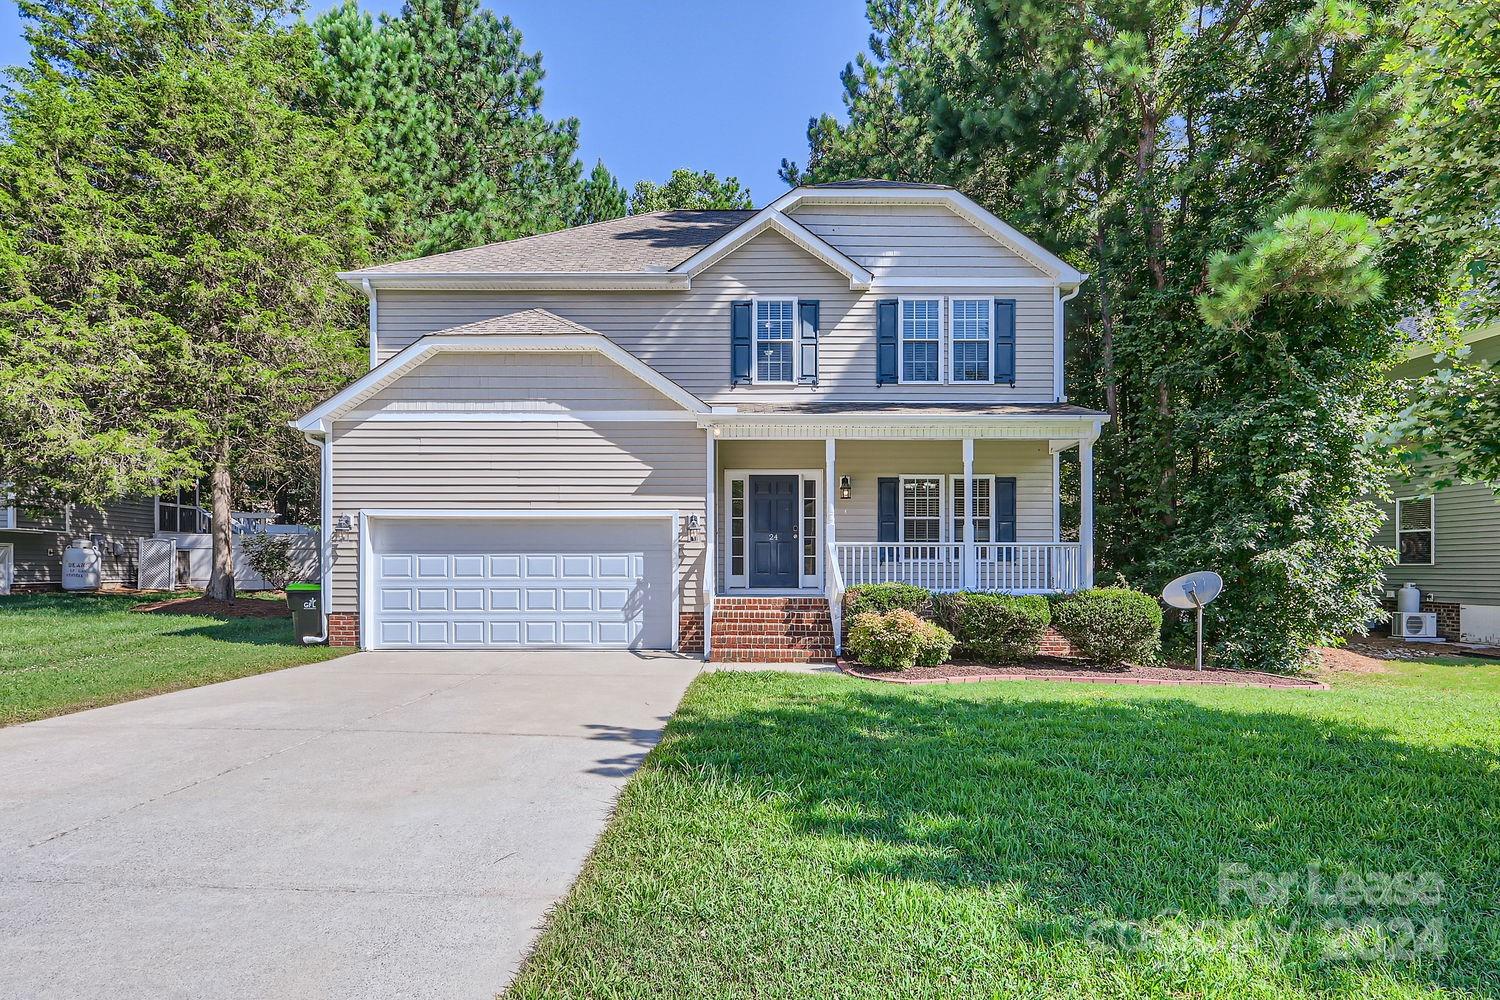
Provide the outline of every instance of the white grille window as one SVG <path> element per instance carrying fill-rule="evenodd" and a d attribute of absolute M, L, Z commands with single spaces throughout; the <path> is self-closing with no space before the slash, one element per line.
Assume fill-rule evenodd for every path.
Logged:
<path fill-rule="evenodd" d="M 954 299 L 950 308 L 950 321 L 952 380 L 956 382 L 991 382 L 990 358 L 991 342 L 991 299 Z"/>
<path fill-rule="evenodd" d="M 975 542 L 986 543 L 992 541 L 993 507 L 992 502 L 993 479 L 989 477 L 975 477 L 975 489 L 974 506 Z M 965 479 L 961 476 L 953 478 L 953 508 L 952 517 L 954 542 L 962 542 L 967 540 L 963 522 L 966 508 L 965 493 Z"/>
<path fill-rule="evenodd" d="M 795 350 L 796 300 L 757 300 L 755 330 L 756 382 L 793 382 L 795 378 Z"/>
<path fill-rule="evenodd" d="M 901 300 L 901 382 L 938 382 L 940 377 L 941 319 L 941 299 Z"/>
<path fill-rule="evenodd" d="M 1435 560 L 1434 530 L 1435 526 L 1433 497 L 1398 499 L 1396 503 L 1398 562 L 1402 564 L 1433 564 Z"/>
<path fill-rule="evenodd" d="M 941 538 L 942 519 L 941 482 L 940 477 L 914 477 L 902 479 L 902 499 L 901 540 L 907 542 L 939 542 Z"/>

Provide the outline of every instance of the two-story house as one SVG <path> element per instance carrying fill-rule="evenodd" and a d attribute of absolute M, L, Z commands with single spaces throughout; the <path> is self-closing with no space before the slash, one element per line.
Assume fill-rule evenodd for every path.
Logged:
<path fill-rule="evenodd" d="M 345 273 L 369 298 L 371 371 L 296 423 L 322 450 L 329 641 L 368 648 L 617 647 L 711 652 L 715 659 L 807 659 L 831 656 L 843 588 L 894 579 L 940 589 L 1058 592 L 1088 586 L 1092 578 L 1092 446 L 1107 416 L 1065 401 L 1062 309 L 1086 277 L 955 190 L 941 186 L 860 181 L 796 188 L 760 211 L 672 211 L 647 214 Z M 1064 543 L 1059 528 L 1059 453 L 1076 447 L 1081 467 L 1080 540 Z"/>

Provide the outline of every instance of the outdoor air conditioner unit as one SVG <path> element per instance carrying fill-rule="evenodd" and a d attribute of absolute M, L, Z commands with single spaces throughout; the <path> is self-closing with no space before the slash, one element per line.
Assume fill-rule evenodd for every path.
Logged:
<path fill-rule="evenodd" d="M 1400 612 L 1395 617 L 1392 624 L 1393 636 L 1409 640 L 1437 640 L 1437 617 L 1435 613 L 1412 612 Z"/>

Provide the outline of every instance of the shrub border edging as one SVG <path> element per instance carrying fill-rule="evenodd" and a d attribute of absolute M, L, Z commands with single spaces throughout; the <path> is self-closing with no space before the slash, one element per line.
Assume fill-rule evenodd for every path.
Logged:
<path fill-rule="evenodd" d="M 1107 677 L 1089 674 L 1046 673 L 986 674 L 936 678 L 907 678 L 882 676 L 859 672 L 847 659 L 839 658 L 836 662 L 839 672 L 862 680 L 903 685 L 922 685 L 972 683 L 991 681 L 1054 681 L 1081 683 L 1177 687 L 1186 686 L 1207 686 L 1249 688 L 1272 690 L 1330 690 L 1330 686 L 1323 682 L 1292 684 L 1278 684 L 1250 681 L 1203 680 L 1153 678 Z"/>

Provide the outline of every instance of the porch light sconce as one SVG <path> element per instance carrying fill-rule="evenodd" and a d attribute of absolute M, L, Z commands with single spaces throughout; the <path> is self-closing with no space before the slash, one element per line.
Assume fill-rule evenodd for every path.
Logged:
<path fill-rule="evenodd" d="M 336 516 L 333 523 L 333 530 L 336 532 L 348 532 L 353 530 L 353 525 L 352 516 L 347 514 Z"/>
<path fill-rule="evenodd" d="M 850 500 L 852 497 L 852 486 L 850 477 L 846 475 L 840 477 L 839 486 L 839 495 L 841 500 Z"/>

